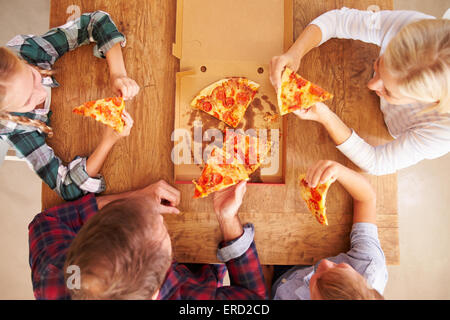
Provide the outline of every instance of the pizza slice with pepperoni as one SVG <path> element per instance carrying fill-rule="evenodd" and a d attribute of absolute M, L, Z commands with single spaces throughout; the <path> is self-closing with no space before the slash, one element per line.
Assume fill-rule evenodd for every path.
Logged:
<path fill-rule="evenodd" d="M 240 163 L 237 158 L 232 156 L 216 146 L 211 150 L 211 155 L 208 159 L 206 164 L 198 180 L 193 180 L 195 187 L 194 198 L 203 198 L 216 191 L 222 190 L 238 183 L 244 180 L 250 180 L 246 169 L 243 164 Z"/>
<path fill-rule="evenodd" d="M 124 128 L 125 124 L 124 120 L 122 118 L 122 113 L 125 107 L 124 101 L 122 97 L 111 97 L 113 98 L 108 98 L 92 101 L 87 102 L 80 106 L 74 108 L 73 113 L 85 116 L 90 117 L 112 128 L 118 132 L 122 132 Z"/>
<path fill-rule="evenodd" d="M 305 79 L 290 69 L 286 67 L 282 75 L 281 86 L 278 92 L 278 105 L 280 110 L 280 114 L 284 115 L 299 109 L 307 109 L 316 103 L 324 101 L 333 98 L 333 95 L 320 87 Z"/>
<path fill-rule="evenodd" d="M 326 197 L 330 185 L 335 181 L 330 179 L 325 184 L 320 184 L 314 188 L 310 187 L 307 183 L 305 179 L 305 174 L 301 174 L 299 178 L 300 191 L 302 199 L 304 200 L 308 208 L 315 217 L 318 222 L 323 225 L 328 225 L 328 221 L 326 215 L 326 207 L 325 205 Z"/>
<path fill-rule="evenodd" d="M 191 103 L 192 107 L 203 111 L 233 127 L 236 127 L 242 119 L 248 107 L 259 89 L 260 85 L 246 78 L 238 77 L 234 77 L 218 81 L 210 85 L 204 89 L 195 97 Z"/>

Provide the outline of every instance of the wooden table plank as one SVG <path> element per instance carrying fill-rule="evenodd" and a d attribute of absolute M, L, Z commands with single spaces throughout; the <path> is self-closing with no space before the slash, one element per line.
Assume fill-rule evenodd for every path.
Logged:
<path fill-rule="evenodd" d="M 132 134 L 114 147 L 102 170 L 107 182 L 107 194 L 134 189 L 162 179 L 173 182 L 173 165 L 169 157 L 173 144 L 170 140 L 174 121 L 175 74 L 178 69 L 178 61 L 171 54 L 172 44 L 175 40 L 176 1 L 114 1 L 98 0 L 84 1 L 52 0 L 50 22 L 53 27 L 65 23 L 67 5 L 79 5 L 83 13 L 99 9 L 109 12 L 121 31 L 127 35 L 127 46 L 123 49 L 128 75 L 139 83 L 141 91 L 134 101 L 126 104 L 136 122 Z M 323 227 L 316 223 L 300 198 L 297 186 L 297 176 L 320 158 L 332 159 L 353 167 L 349 160 L 337 150 L 322 126 L 309 121 L 299 121 L 294 115 L 288 115 L 286 174 L 286 184 L 282 186 L 249 186 L 240 214 L 242 222 L 253 222 L 256 230 L 255 240 L 262 264 L 308 264 L 348 249 L 352 215 L 352 200 L 337 182 L 331 187 L 327 201 L 330 227 Z M 314 50 L 303 59 L 300 71 L 305 77 L 313 79 L 335 94 L 330 107 L 350 126 L 371 143 L 380 144 L 389 139 L 378 105 L 378 99 L 364 86 L 372 73 L 372 62 L 378 53 L 376 47 L 354 41 L 332 40 Z M 56 65 L 60 70 L 56 77 L 63 86 L 52 91 L 52 122 L 56 135 L 49 142 L 64 161 L 70 161 L 76 154 L 90 154 L 100 139 L 101 126 L 71 114 L 70 108 L 83 102 L 110 95 L 106 62 L 92 57 L 92 47 L 84 47 L 65 55 Z M 212 205 L 212 198 L 192 200 L 193 185 L 176 185 L 182 191 L 181 216 L 164 216 L 172 238 L 175 257 L 181 262 L 215 262 L 217 245 L 220 240 L 220 234 Z M 378 216 L 380 239 L 389 264 L 399 263 L 396 175 L 382 177 L 369 177 L 378 192 Z M 364 5 L 377 4 L 383 9 L 392 8 L 392 0 L 364 1 L 316 1 L 296 0 L 294 4 L 294 36 L 298 36 L 303 28 L 314 18 L 324 12 L 344 5 L 365 9 Z M 42 194 L 42 205 L 46 208 L 63 202 L 45 185 Z M 365 101 L 363 113 L 360 101 Z"/>

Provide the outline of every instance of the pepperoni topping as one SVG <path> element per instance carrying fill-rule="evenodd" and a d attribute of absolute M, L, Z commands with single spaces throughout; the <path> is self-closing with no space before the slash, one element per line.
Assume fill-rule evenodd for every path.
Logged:
<path fill-rule="evenodd" d="M 244 105 L 248 102 L 249 98 L 249 95 L 245 92 L 239 92 L 236 97 L 237 102 L 242 105 Z"/>
<path fill-rule="evenodd" d="M 293 111 L 301 108 L 301 106 L 299 105 L 295 105 L 288 107 L 289 112 L 290 111 Z"/>
<path fill-rule="evenodd" d="M 220 184 L 223 180 L 223 176 L 221 174 L 217 173 L 213 173 L 212 179 L 215 185 L 216 185 Z"/>
<path fill-rule="evenodd" d="M 301 78 L 298 78 L 296 81 L 297 86 L 299 89 L 306 85 L 308 83 L 305 79 Z"/>
<path fill-rule="evenodd" d="M 302 179 L 301 182 L 302 185 L 306 187 L 308 187 L 308 185 L 305 179 Z"/>
<path fill-rule="evenodd" d="M 229 185 L 233 183 L 232 177 L 231 179 L 229 176 L 225 176 L 223 180 L 223 182 L 225 185 Z"/>
<path fill-rule="evenodd" d="M 194 198 L 197 198 L 201 196 L 201 192 L 197 189 L 195 189 L 194 196 Z"/>
<path fill-rule="evenodd" d="M 225 107 L 227 107 L 228 108 L 233 106 L 235 102 L 233 98 L 231 97 L 227 97 L 225 101 Z"/>
<path fill-rule="evenodd" d="M 220 115 L 216 112 L 214 112 L 214 116 L 219 119 L 220 119 Z"/>
<path fill-rule="evenodd" d="M 294 96 L 295 101 L 296 101 L 300 106 L 302 102 L 301 98 L 303 94 L 303 92 L 297 91 Z"/>
<path fill-rule="evenodd" d="M 206 112 L 208 112 L 212 110 L 212 106 L 210 102 L 203 102 L 202 107 L 202 109 Z"/>
<path fill-rule="evenodd" d="M 119 97 L 115 97 L 112 99 L 114 104 L 117 106 L 121 106 L 123 101 L 123 99 Z"/>
<path fill-rule="evenodd" d="M 205 185 L 209 182 L 210 178 L 208 174 L 204 174 L 206 175 L 203 175 L 199 178 L 198 183 L 200 185 Z"/>
<path fill-rule="evenodd" d="M 309 88 L 309 92 L 314 95 L 317 96 L 321 97 L 325 92 L 326 91 L 321 88 L 317 86 L 312 86 Z"/>
<path fill-rule="evenodd" d="M 90 117 L 93 117 L 91 118 L 96 119 L 96 115 L 95 114 L 91 114 Z"/>
<path fill-rule="evenodd" d="M 294 80 L 296 77 L 295 73 L 293 72 L 289 75 L 289 79 L 292 80 Z"/>
<path fill-rule="evenodd" d="M 223 100 L 221 101 L 225 100 L 226 96 L 225 90 L 223 88 L 219 88 L 216 93 L 216 98 L 219 100 Z"/>
<path fill-rule="evenodd" d="M 312 208 L 316 210 L 320 210 L 320 207 L 318 203 L 313 200 L 309 200 L 309 203 Z"/>
<path fill-rule="evenodd" d="M 92 108 L 95 104 L 95 101 L 90 101 L 88 102 L 87 102 L 83 105 L 88 108 Z"/>
<path fill-rule="evenodd" d="M 318 202 L 322 199 L 322 197 L 320 193 L 314 188 L 313 188 L 309 191 L 311 191 L 312 200 L 313 199 Z"/>

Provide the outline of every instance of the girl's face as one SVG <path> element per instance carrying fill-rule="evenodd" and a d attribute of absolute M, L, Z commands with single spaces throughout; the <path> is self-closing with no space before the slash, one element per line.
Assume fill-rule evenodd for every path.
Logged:
<path fill-rule="evenodd" d="M 34 110 L 36 106 L 44 102 L 47 96 L 47 92 L 41 82 L 42 78 L 40 73 L 32 67 L 24 63 L 23 63 L 22 67 L 9 79 L 6 85 L 6 94 L 3 105 L 4 105 L 3 111 L 24 113 Z"/>
<path fill-rule="evenodd" d="M 388 103 L 396 105 L 413 103 L 418 101 L 404 96 L 398 92 L 398 85 L 395 79 L 393 78 L 385 67 L 383 61 L 383 56 L 381 56 L 374 62 L 374 69 L 375 73 L 372 79 L 368 83 L 368 88 L 374 91 L 379 96 L 385 99 Z"/>

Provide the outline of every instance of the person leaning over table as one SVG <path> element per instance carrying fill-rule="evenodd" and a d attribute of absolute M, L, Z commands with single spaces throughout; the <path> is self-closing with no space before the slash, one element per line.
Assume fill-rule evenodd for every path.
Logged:
<path fill-rule="evenodd" d="M 378 175 L 393 173 L 400 169 L 410 166 L 424 159 L 433 159 L 447 154 L 450 150 L 450 19 L 438 19 L 415 11 L 384 11 L 375 12 L 344 8 L 327 12 L 318 17 L 307 26 L 291 48 L 285 54 L 272 58 L 270 66 L 271 71 L 270 79 L 277 91 L 280 86 L 281 74 L 285 66 L 298 71 L 302 57 L 313 48 L 322 44 L 331 38 L 353 39 L 375 44 L 381 47 L 380 55 L 374 64 L 374 76 L 368 83 L 368 88 L 374 91 L 380 98 L 380 106 L 387 128 L 395 140 L 380 146 L 372 146 L 363 140 L 323 103 L 318 103 L 307 110 L 298 110 L 294 112 L 300 119 L 316 121 L 323 124 L 340 151 L 362 169 L 371 174 Z M 361 100 L 361 112 L 364 112 L 364 102 Z"/>
<path fill-rule="evenodd" d="M 0 139 L 11 145 L 49 187 L 66 200 L 72 200 L 80 197 L 88 192 L 99 193 L 105 190 L 105 182 L 99 172 L 111 148 L 122 138 L 129 135 L 133 124 L 131 116 L 125 111 L 122 116 L 126 127 L 120 134 L 106 126 L 101 141 L 89 157 L 77 157 L 65 165 L 46 142 L 46 137 L 54 134 L 50 126 L 50 88 L 58 88 L 59 84 L 53 77 L 52 67 L 57 60 L 66 53 L 91 42 L 95 42 L 94 55 L 100 58 L 105 58 L 108 64 L 112 91 L 116 95 L 121 95 L 125 100 L 132 99 L 140 90 L 136 82 L 127 76 L 120 45 L 125 45 L 125 36 L 120 33 L 108 14 L 101 11 L 94 12 L 82 14 L 79 18 L 64 25 L 50 30 L 43 35 L 18 35 L 8 42 L 6 47 L 0 47 Z M 77 136 L 78 139 L 87 139 L 88 137 Z M 71 88 L 72 91 L 80 88 Z"/>
<path fill-rule="evenodd" d="M 306 300 L 315 299 L 338 300 L 342 299 L 351 300 L 374 300 L 383 299 L 383 293 L 388 277 L 384 254 L 379 241 L 376 223 L 376 197 L 375 192 L 368 181 L 364 177 L 352 170 L 336 162 L 327 160 L 321 160 L 307 170 L 305 178 L 309 186 L 314 187 L 330 179 L 339 181 L 353 198 L 353 224 L 350 236 L 350 250 L 333 257 L 321 260 L 313 266 L 295 266 L 282 273 L 287 268 L 276 266 L 272 282 L 270 272 L 268 274 L 268 282 L 273 283 L 271 293 L 273 299 Z"/>
<path fill-rule="evenodd" d="M 219 245 L 217 257 L 227 265 L 204 264 L 189 267 L 173 261 L 171 241 L 161 214 L 168 213 L 180 213 L 176 207 L 180 201 L 180 192 L 163 180 L 139 190 L 113 195 L 95 197 L 92 193 L 80 199 L 46 210 L 35 217 L 29 226 L 30 261 L 34 294 L 37 299 L 215 299 L 267 299 L 268 295 L 253 238 L 254 232 L 253 225 L 248 224 L 243 227 L 239 220 L 238 211 L 246 191 L 246 181 L 214 194 L 214 208 L 224 240 Z M 72 273 L 74 266 L 79 267 L 81 279 L 77 289 Z M 229 273 L 231 286 L 223 286 L 223 281 L 227 268 Z M 162 206 L 162 200 L 167 200 L 170 204 Z"/>

